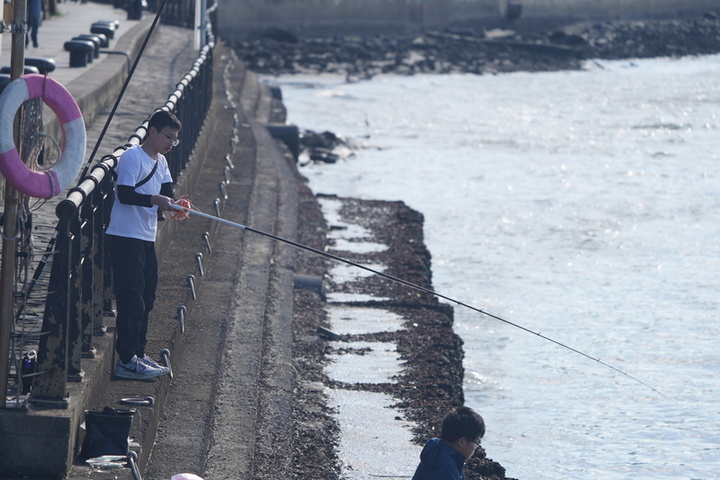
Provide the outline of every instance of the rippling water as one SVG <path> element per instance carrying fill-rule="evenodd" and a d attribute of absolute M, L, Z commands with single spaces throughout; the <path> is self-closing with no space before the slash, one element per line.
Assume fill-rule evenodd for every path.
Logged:
<path fill-rule="evenodd" d="M 483 443 L 490 457 L 507 467 L 507 476 L 528 479 L 720 479 L 720 261 L 718 216 L 720 184 L 720 56 L 698 58 L 589 63 L 584 71 L 528 74 L 386 77 L 350 84 L 334 77 L 279 77 L 290 122 L 314 131 L 330 131 L 356 139 L 365 145 L 352 159 L 333 165 L 309 165 L 302 168 L 314 191 L 355 197 L 403 201 L 424 214 L 426 242 L 433 256 L 434 287 L 439 292 L 483 309 L 610 364 L 625 375 L 528 332 L 456 306 L 456 329 L 465 341 L 466 403 L 483 413 L 489 429 Z"/>

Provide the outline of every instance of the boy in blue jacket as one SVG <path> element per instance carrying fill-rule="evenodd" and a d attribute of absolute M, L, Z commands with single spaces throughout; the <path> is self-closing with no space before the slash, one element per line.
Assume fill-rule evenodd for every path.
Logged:
<path fill-rule="evenodd" d="M 420 455 L 421 461 L 414 475 L 412 480 L 465 480 L 463 470 L 464 462 L 472 456 L 485 432 L 485 426 L 483 418 L 471 408 L 462 406 L 457 408 L 445 416 L 443 420 L 440 438 L 433 438 L 427 441 Z"/>

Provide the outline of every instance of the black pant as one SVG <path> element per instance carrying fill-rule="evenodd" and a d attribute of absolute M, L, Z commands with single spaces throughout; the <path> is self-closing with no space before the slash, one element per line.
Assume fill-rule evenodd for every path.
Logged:
<path fill-rule="evenodd" d="M 134 355 L 142 356 L 145 352 L 149 313 L 154 305 L 158 280 L 158 263 L 154 243 L 136 239 L 109 235 L 111 242 L 111 251 L 113 278 L 113 287 L 116 299 L 117 313 L 116 323 L 117 331 L 116 350 L 121 360 L 125 363 L 129 362 Z"/>
<path fill-rule="evenodd" d="M 26 33 L 25 44 L 27 48 L 30 40 L 32 40 L 34 48 L 38 48 L 38 34 L 39 28 L 41 21 L 41 16 L 33 18 L 30 14 L 27 18 L 27 22 L 28 32 Z"/>

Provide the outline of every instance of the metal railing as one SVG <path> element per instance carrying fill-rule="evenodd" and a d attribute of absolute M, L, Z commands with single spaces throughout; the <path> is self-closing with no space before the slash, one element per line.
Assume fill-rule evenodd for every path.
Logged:
<path fill-rule="evenodd" d="M 104 332 L 103 315 L 110 305 L 111 285 L 109 251 L 104 232 L 108 224 L 110 211 L 114 197 L 114 171 L 121 156 L 129 147 L 142 143 L 147 133 L 147 119 L 129 138 L 126 144 L 117 148 L 94 165 L 80 181 L 56 207 L 58 222 L 55 232 L 55 244 L 37 358 L 37 371 L 33 376 L 33 384 L 29 401 L 51 407 L 64 407 L 68 381 L 82 381 L 82 358 L 94 357 L 93 337 Z M 207 43 L 201 50 L 191 69 L 178 83 L 161 109 L 174 112 L 182 123 L 179 148 L 174 149 L 166 156 L 173 178 L 177 180 L 186 164 L 199 136 L 211 103 L 213 83 L 212 75 L 214 40 L 209 26 Z M 208 20 L 216 16 L 216 7 L 208 9 Z"/>

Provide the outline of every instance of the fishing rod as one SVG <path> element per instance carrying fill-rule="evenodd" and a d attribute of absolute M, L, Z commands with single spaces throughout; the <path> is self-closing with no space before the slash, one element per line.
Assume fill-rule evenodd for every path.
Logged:
<path fill-rule="evenodd" d="M 170 206 L 177 211 L 195 215 L 249 231 L 315 254 L 323 256 L 364 270 L 419 291 L 438 297 L 486 316 L 531 334 L 600 364 L 647 388 L 666 399 L 671 399 L 662 392 L 636 377 L 594 356 L 533 330 L 489 312 L 430 289 L 352 261 L 309 246 L 298 243 L 248 226 L 195 210 L 188 206 L 174 204 Z"/>

